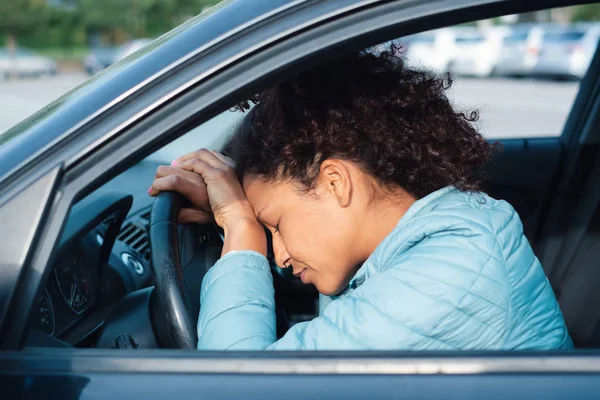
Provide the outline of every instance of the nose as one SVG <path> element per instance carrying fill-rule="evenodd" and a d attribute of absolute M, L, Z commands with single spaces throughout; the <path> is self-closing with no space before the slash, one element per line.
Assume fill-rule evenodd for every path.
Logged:
<path fill-rule="evenodd" d="M 285 265 L 290 265 L 291 258 L 287 251 L 282 239 L 281 238 L 280 234 L 276 233 L 273 236 L 273 250 L 275 258 L 276 264 L 281 268 L 285 268 Z"/>

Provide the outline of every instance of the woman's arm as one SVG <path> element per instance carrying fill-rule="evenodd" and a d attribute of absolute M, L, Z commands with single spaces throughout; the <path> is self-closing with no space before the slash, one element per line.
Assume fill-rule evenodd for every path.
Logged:
<path fill-rule="evenodd" d="M 221 258 L 204 277 L 201 290 L 201 306 L 198 324 L 198 349 L 222 350 L 227 349 L 242 349 L 253 350 L 264 349 L 276 341 L 276 329 L 273 279 L 267 259 L 256 251 L 232 251 Z"/>
<path fill-rule="evenodd" d="M 309 322 L 294 325 L 281 340 L 276 341 L 275 312 L 272 279 L 266 259 L 255 252 L 240 252 L 230 253 L 220 260 L 206 276 L 202 286 L 200 319 L 198 325 L 199 349 L 288 350 L 416 349 L 443 350 L 460 348 L 483 349 L 501 345 L 507 326 L 509 295 L 507 287 L 487 277 L 504 270 L 503 262 L 480 249 L 489 247 L 491 238 L 481 236 L 460 238 L 450 241 L 431 238 L 388 260 L 390 266 L 370 277 L 354 291 L 330 303 L 321 315 Z"/>

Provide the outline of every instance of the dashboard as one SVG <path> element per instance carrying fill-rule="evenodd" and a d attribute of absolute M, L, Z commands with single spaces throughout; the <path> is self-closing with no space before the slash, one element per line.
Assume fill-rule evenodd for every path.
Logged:
<path fill-rule="evenodd" d="M 147 187 L 152 182 L 158 162 L 144 161 L 132 167 L 77 203 L 72 207 L 52 262 L 43 277 L 45 284 L 40 289 L 29 316 L 29 332 L 25 347 L 53 346 L 115 348 L 115 340 L 127 332 L 141 348 L 153 348 L 158 346 L 153 333 L 154 327 L 150 317 L 153 279 L 148 228 L 153 199 L 147 195 Z M 179 226 L 180 252 L 185 289 L 191 304 L 191 314 L 198 316 L 200 307 L 200 287 L 204 275 L 220 256 L 222 247 L 221 237 L 213 225 L 191 225 Z M 279 337 L 287 330 L 288 322 L 315 312 L 316 290 L 294 278 L 290 270 L 276 268 L 273 261 L 274 283 L 278 309 L 284 309 L 290 318 L 277 316 Z M 269 259 L 273 260 L 272 249 L 270 245 Z"/>
<path fill-rule="evenodd" d="M 43 291 L 39 297 L 31 319 L 32 327 L 46 334 L 58 337 L 97 307 L 100 282 L 100 266 L 85 249 L 82 242 L 76 244 L 68 251 L 68 255 L 62 258 L 54 267 Z"/>
<path fill-rule="evenodd" d="M 45 278 L 45 284 L 39 293 L 30 315 L 30 331 L 43 334 L 69 346 L 91 347 L 104 323 L 120 300 L 130 292 L 149 286 L 152 281 L 148 255 L 149 251 L 147 232 L 149 208 L 130 214 L 133 199 L 131 195 L 117 192 L 99 192 L 81 201 L 73 207 L 59 245 L 55 262 Z"/>

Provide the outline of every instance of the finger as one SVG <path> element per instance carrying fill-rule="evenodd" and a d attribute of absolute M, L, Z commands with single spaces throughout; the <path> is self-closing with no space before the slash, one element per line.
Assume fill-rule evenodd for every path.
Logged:
<path fill-rule="evenodd" d="M 176 166 L 185 162 L 189 160 L 197 157 L 198 155 L 199 150 L 198 150 L 188 153 L 187 153 L 175 159 L 171 164 L 172 167 Z"/>
<path fill-rule="evenodd" d="M 182 177 L 177 175 L 172 175 L 157 179 L 153 182 L 148 194 L 153 197 L 164 191 L 174 191 L 181 194 L 197 207 L 200 207 L 206 211 L 210 211 L 210 209 L 206 187 L 197 185 Z"/>
<path fill-rule="evenodd" d="M 199 158 L 195 158 L 187 161 L 181 164 L 178 164 L 178 168 L 195 173 L 200 175 L 204 181 L 205 181 L 215 169 L 203 160 Z"/>
<path fill-rule="evenodd" d="M 232 168 L 235 168 L 235 162 L 230 157 L 226 156 L 219 152 L 212 150 L 210 150 L 211 153 L 220 160 L 227 165 Z"/>
<path fill-rule="evenodd" d="M 198 209 L 190 208 L 185 208 L 180 211 L 178 221 L 180 223 L 194 223 L 199 224 L 208 223 L 214 221 L 214 218 L 212 214 Z"/>
<path fill-rule="evenodd" d="M 180 176 L 192 182 L 204 183 L 200 175 L 191 171 L 186 170 L 179 168 L 171 167 L 162 165 L 157 168 L 157 170 L 155 175 L 155 179 L 162 178 L 167 176 L 176 175 Z"/>
<path fill-rule="evenodd" d="M 219 168 L 223 162 L 218 158 L 210 151 L 203 148 L 193 153 L 189 153 L 178 159 L 174 161 L 174 166 L 180 167 L 181 164 L 185 164 L 192 160 L 196 159 L 200 159 L 202 160 L 211 166 L 215 168 Z"/>

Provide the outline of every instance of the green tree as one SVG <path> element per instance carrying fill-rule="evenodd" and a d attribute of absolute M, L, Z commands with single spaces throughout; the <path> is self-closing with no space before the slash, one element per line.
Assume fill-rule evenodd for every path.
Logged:
<path fill-rule="evenodd" d="M 19 35 L 41 27 L 47 23 L 47 8 L 45 0 L 0 0 L 0 34 L 4 35 L 9 56 L 9 76 L 17 73 L 16 51 L 17 45 L 17 39 Z"/>
<path fill-rule="evenodd" d="M 112 44 L 118 42 L 118 34 L 122 33 L 130 37 L 141 37 L 156 36 L 169 30 L 193 16 L 199 14 L 203 8 L 218 3 L 219 0 L 92 0 L 76 0 L 76 6 L 83 17 L 84 23 L 88 32 L 100 32 L 106 35 Z"/>
<path fill-rule="evenodd" d="M 600 4 L 588 4 L 586 5 L 574 6 L 572 12 L 572 21 L 600 21 Z"/>
<path fill-rule="evenodd" d="M 117 41 L 116 34 L 118 30 L 128 30 L 129 15 L 134 11 L 127 0 L 78 0 L 77 5 L 83 17 L 83 22 L 88 32 L 101 32 L 107 34 L 112 44 Z"/>
<path fill-rule="evenodd" d="M 0 0 L 0 34 L 4 35 L 6 41 L 6 45 L 10 51 L 14 51 L 17 44 L 17 39 L 20 34 L 29 32 L 46 24 L 48 16 L 48 8 L 46 4 L 46 0 Z"/>
<path fill-rule="evenodd" d="M 81 30 L 84 26 L 84 17 L 80 7 L 75 6 L 75 3 L 70 3 L 69 6 L 61 7 L 50 7 L 49 18 L 49 26 L 59 33 L 60 40 L 59 45 L 67 50 L 72 50 L 73 43 L 77 32 Z"/>

